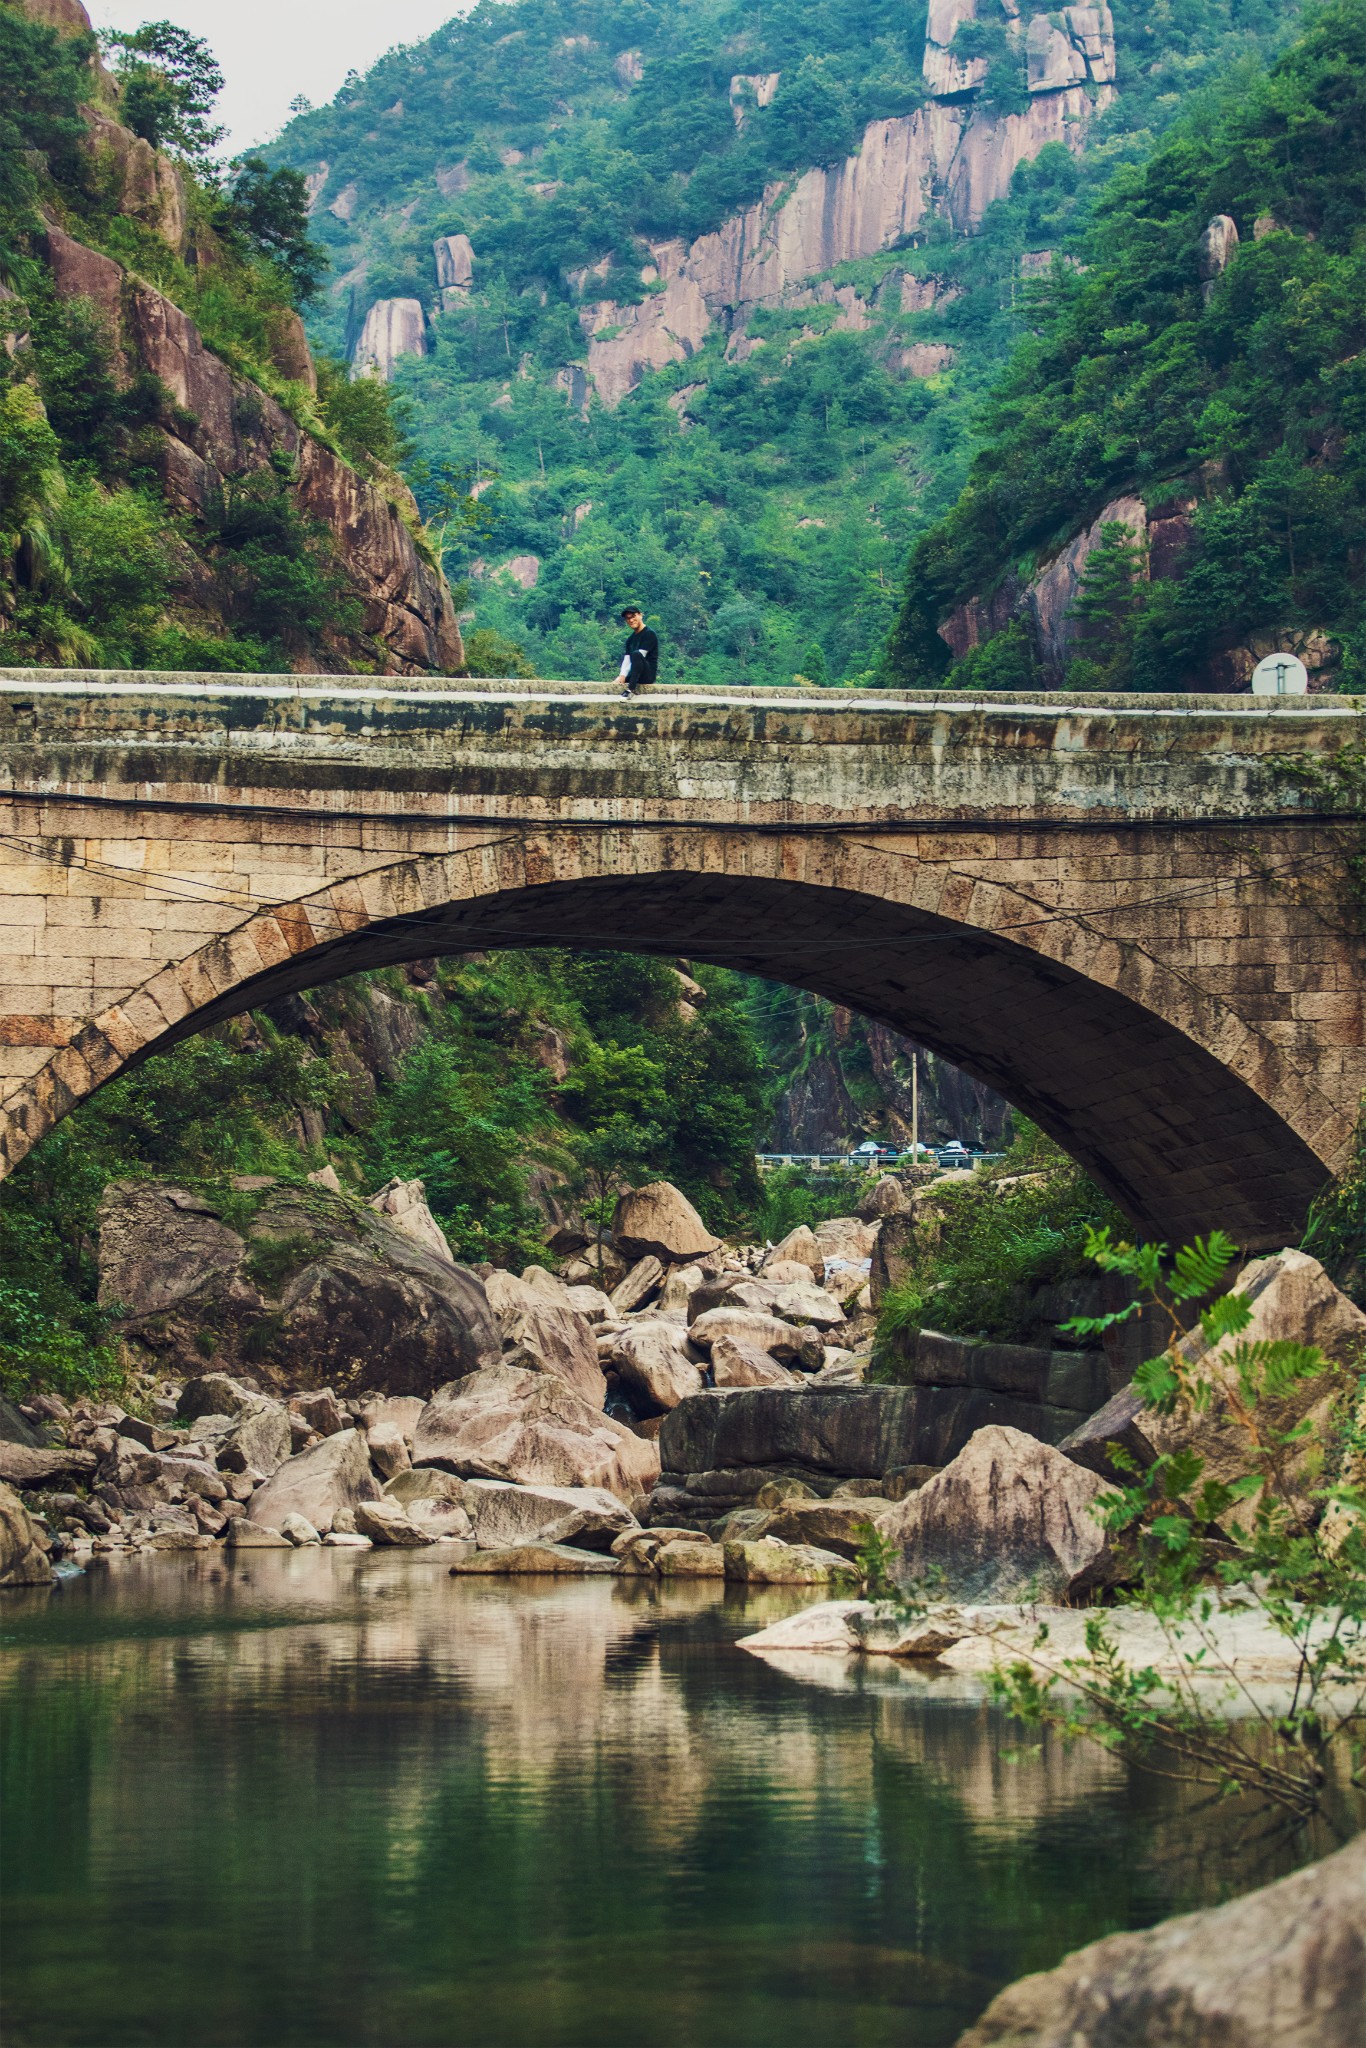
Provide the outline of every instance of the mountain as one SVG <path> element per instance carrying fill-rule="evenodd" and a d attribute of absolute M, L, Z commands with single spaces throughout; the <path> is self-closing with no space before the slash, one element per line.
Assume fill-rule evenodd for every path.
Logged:
<path fill-rule="evenodd" d="M 79 0 L 0 0 L 0 652 L 7 662 L 211 670 L 358 670 L 417 674 L 459 666 L 463 654 L 451 598 L 406 486 L 388 464 L 386 409 L 335 366 L 313 364 L 298 310 L 314 266 L 297 180 L 258 161 L 223 181 L 206 159 L 207 116 L 218 75 L 210 57 L 168 24 L 153 25 L 115 72 L 105 68 Z"/>
<path fill-rule="evenodd" d="M 1106 186 L 1070 256 L 1034 292 L 1031 326 L 986 409 L 984 441 L 958 503 L 916 543 L 889 666 L 898 681 L 1006 688 L 1246 689 L 1257 660 L 1285 647 L 1301 655 L 1316 687 L 1361 690 L 1366 670 L 1366 4 L 1339 0 L 1313 14 L 1302 38 L 1264 75 L 1253 76 Z"/>
<path fill-rule="evenodd" d="M 473 662 L 573 677 L 614 671 L 619 603 L 638 594 L 663 632 L 665 676 L 693 682 L 840 682 L 870 675 L 897 610 L 909 547 L 954 505 L 969 468 L 975 410 L 1024 328 L 1030 283 L 1086 214 L 1115 166 L 1140 162 L 1195 94 L 1283 41 L 1298 13 L 1286 0 L 1175 0 L 1034 14 L 1009 0 L 936 0 L 930 8 L 871 0 L 776 0 L 762 11 L 714 0 L 518 0 L 475 11 L 348 83 L 333 105 L 299 115 L 270 155 L 308 178 L 314 233 L 331 251 L 335 276 L 311 323 L 320 344 L 388 377 L 407 402 L 418 503 L 445 528 L 447 566 L 471 585 Z"/>

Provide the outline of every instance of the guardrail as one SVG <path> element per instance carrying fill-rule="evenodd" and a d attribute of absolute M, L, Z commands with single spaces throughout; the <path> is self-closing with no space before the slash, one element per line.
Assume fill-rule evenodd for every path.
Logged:
<path fill-rule="evenodd" d="M 756 1162 L 761 1171 L 798 1165 L 817 1172 L 860 1172 L 879 1167 L 890 1170 L 912 1166 L 936 1165 L 942 1168 L 959 1165 L 975 1167 L 997 1163 L 1005 1157 L 1005 1153 L 947 1153 L 921 1145 L 918 1156 L 910 1150 L 900 1153 L 889 1152 L 875 1156 L 845 1153 L 757 1153 Z"/>

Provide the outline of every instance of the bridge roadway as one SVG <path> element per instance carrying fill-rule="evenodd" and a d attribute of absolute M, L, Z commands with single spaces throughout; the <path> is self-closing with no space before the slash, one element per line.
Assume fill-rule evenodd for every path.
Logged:
<path fill-rule="evenodd" d="M 1326 809 L 1293 773 L 1360 733 L 1358 706 L 1341 698 L 1162 697 L 661 689 L 624 703 L 608 685 L 470 682 L 400 690 L 323 677 L 176 676 L 9 670 L 0 679 L 0 1161 L 11 1169 L 61 1116 L 122 1069 L 243 1008 L 353 972 L 427 955 L 512 946 L 620 947 L 719 963 L 817 991 L 904 1031 L 1001 1091 L 1085 1163 L 1144 1230 L 1172 1239 L 1219 1223 L 1250 1248 L 1293 1240 L 1315 1191 L 1346 1161 L 1366 1074 L 1362 921 L 1351 905 L 1344 863 L 1359 822 Z"/>

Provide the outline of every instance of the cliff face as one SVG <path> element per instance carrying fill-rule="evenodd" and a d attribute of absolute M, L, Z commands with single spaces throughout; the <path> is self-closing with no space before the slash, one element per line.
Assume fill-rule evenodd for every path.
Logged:
<path fill-rule="evenodd" d="M 413 675 L 459 669 L 464 655 L 449 589 L 418 548 L 414 507 L 411 525 L 391 499 L 300 423 L 277 397 L 233 368 L 209 346 L 192 318 L 167 293 L 79 237 L 83 192 L 57 184 L 39 193 L 39 222 L 25 232 L 26 253 L 44 266 L 57 301 L 94 320 L 103 333 L 111 382 L 138 419 L 138 459 L 155 470 L 166 507 L 185 522 L 190 546 L 176 549 L 170 599 L 172 616 L 213 632 L 229 622 L 232 595 L 203 536 L 224 482 L 258 475 L 282 480 L 296 511 L 319 527 L 339 572 L 338 623 L 307 634 L 284 632 L 291 665 L 301 670 L 358 668 Z M 116 120 L 117 88 L 92 58 L 90 101 L 77 109 L 85 130 L 86 176 L 97 216 L 107 209 L 156 237 L 186 269 L 215 260 L 212 232 L 201 219 L 192 230 L 193 199 L 179 165 Z M 319 383 L 299 315 L 281 306 L 271 316 L 271 365 L 284 395 L 299 386 L 303 417 Z M 21 13 L 64 37 L 90 35 L 90 20 L 77 0 L 22 0 Z M 17 335 L 10 352 L 17 374 L 25 374 L 27 337 Z"/>
<path fill-rule="evenodd" d="M 837 1151 L 870 1136 L 907 1146 L 915 1141 L 938 1146 L 954 1139 L 992 1149 L 1004 1148 L 1010 1111 L 1004 1099 L 954 1066 L 883 1026 L 820 1002 L 816 1012 L 829 1023 L 815 1049 L 809 1049 L 778 1097 L 766 1149 L 794 1153 Z M 918 1060 L 918 1134 L 913 1117 L 913 1062 Z"/>
<path fill-rule="evenodd" d="M 603 299 L 579 309 L 587 343 L 587 379 L 604 404 L 616 405 L 649 371 L 692 357 L 716 327 L 731 336 L 731 350 L 742 344 L 747 320 L 756 310 L 800 304 L 809 282 L 836 267 L 906 243 L 939 213 L 962 232 L 977 227 L 990 204 L 1004 196 L 1018 167 L 1053 142 L 1080 151 L 1091 119 L 1111 101 L 1109 84 L 1089 92 L 1082 85 L 1038 93 L 1020 114 L 935 99 L 906 118 L 874 121 L 865 129 L 858 153 L 833 166 L 813 168 L 794 181 L 772 184 L 761 201 L 690 244 L 674 241 L 649 246 L 663 292 L 630 306 Z"/>

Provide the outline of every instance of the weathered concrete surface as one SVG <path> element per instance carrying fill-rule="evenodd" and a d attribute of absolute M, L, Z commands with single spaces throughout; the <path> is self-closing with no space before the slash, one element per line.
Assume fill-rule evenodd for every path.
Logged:
<path fill-rule="evenodd" d="M 657 692 L 627 704 L 589 686 L 501 685 L 420 692 L 301 687 L 296 678 L 148 677 L 0 671 L 0 910 L 6 939 L 0 998 L 0 1149 L 11 1166 L 73 1105 L 124 1066 L 244 1007 L 352 972 L 422 955 L 517 944 L 612 945 L 720 961 L 824 993 L 918 1039 L 1019 1104 L 1094 1172 L 1141 1226 L 1170 1239 L 1217 1224 L 1254 1249 L 1292 1242 L 1312 1193 L 1344 1161 L 1366 1072 L 1365 946 L 1340 911 L 1333 821 L 1315 816 L 1278 764 L 1288 753 L 1318 757 L 1352 731 L 1353 706 L 1339 699 L 996 697 Z"/>

